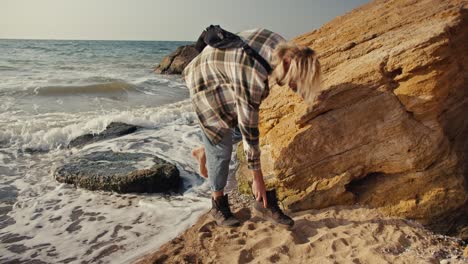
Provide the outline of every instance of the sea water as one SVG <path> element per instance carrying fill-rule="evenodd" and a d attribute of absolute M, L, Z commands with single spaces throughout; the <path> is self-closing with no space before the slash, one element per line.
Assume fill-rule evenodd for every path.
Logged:
<path fill-rule="evenodd" d="M 180 77 L 154 74 L 153 68 L 166 55 L 185 42 L 125 41 L 13 40 L 0 40 L 0 263 L 16 260 L 40 263 L 128 263 L 171 239 L 195 222 L 200 215 L 208 210 L 210 203 L 207 184 L 197 175 L 197 165 L 190 155 L 190 150 L 200 144 L 200 131 L 188 99 L 189 93 Z M 82 154 L 102 150 L 153 154 L 176 164 L 183 179 L 184 193 L 176 195 L 141 194 L 121 194 L 99 191 L 89 191 L 55 181 L 52 175 L 55 168 L 67 162 L 69 158 Z M 80 135 L 102 132 L 108 124 L 115 121 L 142 126 L 137 132 L 129 135 L 76 148 L 66 148 L 69 142 Z"/>

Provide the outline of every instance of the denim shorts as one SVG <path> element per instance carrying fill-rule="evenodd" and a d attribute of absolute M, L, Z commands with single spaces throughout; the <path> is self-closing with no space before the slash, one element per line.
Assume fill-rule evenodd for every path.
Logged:
<path fill-rule="evenodd" d="M 242 140 L 242 136 L 238 127 L 229 130 L 223 137 L 221 141 L 217 144 L 212 144 L 205 134 L 202 129 L 202 139 L 205 149 L 205 153 L 207 162 L 206 165 L 208 173 L 208 180 L 212 191 L 223 191 L 227 183 L 229 171 L 229 165 L 231 160 L 231 156 L 233 148 L 233 144 L 236 144 Z"/>

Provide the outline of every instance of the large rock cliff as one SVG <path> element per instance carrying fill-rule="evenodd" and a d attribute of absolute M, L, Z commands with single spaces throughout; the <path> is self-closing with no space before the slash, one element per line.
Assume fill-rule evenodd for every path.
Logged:
<path fill-rule="evenodd" d="M 362 204 L 377 208 L 389 215 L 415 219 L 437 231 L 468 237 L 467 221 L 468 217 L 467 192 L 468 164 L 468 89 L 467 85 L 468 57 L 468 1 L 455 0 L 447 1 L 421 0 L 399 1 L 375 1 L 335 19 L 321 28 L 296 38 L 294 42 L 309 46 L 319 53 L 323 71 L 323 89 L 311 106 L 307 106 L 289 88 L 275 86 L 261 107 L 261 125 L 262 165 L 269 184 L 276 187 L 284 204 L 293 211 L 344 204 Z M 237 174 L 241 189 L 246 189 L 250 176 L 242 162 Z"/>

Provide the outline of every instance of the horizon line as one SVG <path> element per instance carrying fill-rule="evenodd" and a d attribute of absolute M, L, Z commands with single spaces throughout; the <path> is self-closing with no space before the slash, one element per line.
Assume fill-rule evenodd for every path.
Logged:
<path fill-rule="evenodd" d="M 43 40 L 62 41 L 111 41 L 136 41 L 134 42 L 141 41 L 139 42 L 145 41 L 150 42 L 154 41 L 165 42 L 195 42 L 197 41 L 189 40 L 148 40 L 128 39 L 66 39 L 56 38 L 58 39 L 52 38 L 0 38 L 0 40 Z"/>

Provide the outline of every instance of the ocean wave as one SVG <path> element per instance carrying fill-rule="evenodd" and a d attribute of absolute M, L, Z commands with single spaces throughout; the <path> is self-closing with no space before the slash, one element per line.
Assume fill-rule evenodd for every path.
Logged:
<path fill-rule="evenodd" d="M 131 82 L 137 87 L 136 89 L 141 92 L 148 95 L 158 95 L 160 92 L 159 87 L 165 87 L 165 88 L 169 87 L 172 91 L 174 88 L 187 90 L 186 85 L 180 77 L 170 78 L 166 77 L 162 78 L 151 76 L 152 77 L 139 78 Z"/>
<path fill-rule="evenodd" d="M 173 88 L 173 87 L 182 88 L 186 88 L 185 84 L 182 78 L 180 77 L 174 77 L 166 76 L 162 77 L 162 78 L 156 75 L 157 76 L 153 76 L 150 78 L 143 78 L 137 79 L 134 83 L 139 86 L 147 87 L 162 86 L 167 86 Z"/>
<path fill-rule="evenodd" d="M 197 186 L 203 181 L 196 176 L 197 163 L 190 155 L 190 150 L 200 144 L 199 128 L 189 100 L 168 104 L 173 101 L 187 98 L 188 91 L 175 88 L 178 78 L 167 77 L 168 81 L 152 81 L 165 78 L 154 74 L 149 67 L 161 57 L 157 49 L 162 46 L 176 47 L 178 43 L 145 42 L 140 44 L 133 42 L 119 42 L 115 44 L 109 42 L 71 41 L 15 41 L 2 46 L 4 60 L 0 65 L 17 67 L 16 71 L 0 71 L 3 78 L 0 87 L 0 162 L 3 166 L 1 173 L 5 176 L 0 187 L 9 192 L 11 185 L 17 194 L 13 207 L 8 213 L 8 224 L 2 227 L 3 238 L 19 236 L 27 239 L 23 241 L 2 241 L 0 252 L 1 258 L 52 263 L 61 260 L 76 262 L 126 263 L 169 240 L 195 222 L 199 215 L 209 208 L 208 186 Z M 173 199 L 156 195 L 125 195 L 87 191 L 56 183 L 51 174 L 57 166 L 67 162 L 67 158 L 104 149 L 124 152 L 153 154 L 173 163 L 179 168 L 185 190 L 196 185 L 190 191 L 199 190 L 195 196 L 178 196 Z M 120 122 L 145 127 L 136 132 L 116 139 L 102 141 L 77 148 L 67 148 L 69 142 L 79 136 L 102 132 L 112 122 Z M 50 47 L 49 52 L 45 49 L 29 50 L 26 46 Z M 20 251 L 6 250 L 16 246 L 28 248 Z M 147 52 L 137 52 L 140 47 Z M 120 250 L 112 253 L 115 247 Z"/>
<path fill-rule="evenodd" d="M 40 51 L 51 52 L 57 51 L 57 49 L 55 48 L 49 47 L 33 46 L 26 46 L 23 48 L 28 49 Z"/>
<path fill-rule="evenodd" d="M 35 63 L 36 61 L 37 60 L 29 59 L 9 59 L 5 60 L 9 63 L 14 64 L 24 64 Z"/>
<path fill-rule="evenodd" d="M 18 68 L 10 66 L 0 65 L 0 71 L 13 71 L 18 70 Z"/>
<path fill-rule="evenodd" d="M 129 69 L 142 69 L 149 68 L 148 63 L 123 63 L 122 66 Z"/>
<path fill-rule="evenodd" d="M 34 89 L 35 94 L 41 96 L 55 96 L 78 95 L 89 94 L 93 95 L 98 94 L 112 94 L 130 92 L 136 92 L 138 91 L 134 85 L 121 81 L 114 81 L 114 82 L 94 84 L 89 85 L 75 86 L 51 86 L 41 87 Z"/>
<path fill-rule="evenodd" d="M 55 67 L 60 70 L 77 70 L 78 68 L 79 67 L 68 65 L 62 65 Z"/>
<path fill-rule="evenodd" d="M 20 116 L 18 112 L 14 117 L 5 112 L 0 114 L 1 121 L 0 124 L 4 126 L 0 133 L 0 142 L 5 143 L 4 147 L 8 146 L 21 150 L 47 151 L 53 149 L 66 147 L 71 140 L 81 135 L 98 133 L 102 131 L 112 122 L 120 122 L 143 127 L 156 129 L 170 125 L 195 125 L 196 117 L 193 111 L 189 99 L 171 104 L 154 108 L 145 108 L 135 109 L 131 111 L 110 111 L 106 113 L 95 112 L 91 112 L 76 114 L 58 113 L 52 114 L 43 114 L 31 116 Z"/>
<path fill-rule="evenodd" d="M 82 80 L 86 82 L 99 83 L 105 83 L 116 82 L 120 82 L 124 81 L 122 79 L 118 79 L 104 76 L 89 76 Z"/>

